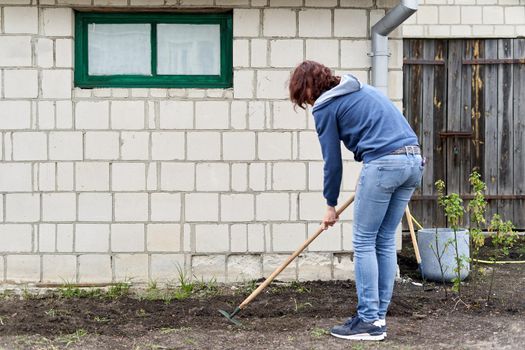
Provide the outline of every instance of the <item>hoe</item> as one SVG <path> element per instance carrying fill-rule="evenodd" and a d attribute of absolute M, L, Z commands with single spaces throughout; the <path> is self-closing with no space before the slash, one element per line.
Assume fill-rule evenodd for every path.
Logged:
<path fill-rule="evenodd" d="M 315 234 L 310 237 L 281 265 L 256 289 L 231 313 L 229 313 L 223 310 L 217 310 L 231 322 L 239 326 L 242 324 L 237 320 L 234 317 L 243 309 L 269 285 L 298 255 L 318 236 L 324 231 L 322 227 L 319 227 L 315 233 Z M 354 195 L 352 195 L 336 212 L 338 216 L 354 201 Z"/>

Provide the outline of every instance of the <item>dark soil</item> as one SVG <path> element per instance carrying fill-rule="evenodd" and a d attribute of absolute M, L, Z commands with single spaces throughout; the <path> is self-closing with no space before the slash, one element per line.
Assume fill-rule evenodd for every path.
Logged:
<path fill-rule="evenodd" d="M 416 271 L 417 266 L 408 240 L 399 256 L 401 279 L 396 283 L 394 295 L 387 319 L 388 325 L 388 339 L 382 342 L 374 343 L 349 342 L 331 337 L 326 330 L 355 312 L 356 305 L 355 286 L 352 281 L 315 282 L 296 284 L 275 283 L 252 302 L 238 317 L 243 323 L 242 327 L 234 326 L 218 313 L 218 309 L 232 310 L 250 293 L 246 287 L 212 289 L 182 300 L 146 300 L 128 295 L 112 299 L 100 297 L 70 298 L 51 296 L 27 298 L 7 297 L 0 302 L 0 349 L 276 349 L 377 349 L 434 349 L 449 348 L 488 349 L 521 349 L 525 338 L 525 282 L 524 265 L 498 265 L 491 300 L 486 302 L 492 270 L 485 265 L 463 284 L 461 299 L 447 287 L 421 281 Z M 514 257 L 523 259 L 523 240 L 513 251 Z"/>

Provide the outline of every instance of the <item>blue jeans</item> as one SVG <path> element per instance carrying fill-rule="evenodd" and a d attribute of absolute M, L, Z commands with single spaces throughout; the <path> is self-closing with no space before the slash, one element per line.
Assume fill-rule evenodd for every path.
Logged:
<path fill-rule="evenodd" d="M 371 322 L 385 318 L 392 294 L 397 266 L 397 261 L 395 239 L 395 232 L 413 192 L 420 184 L 424 167 L 421 156 L 408 153 L 397 155 L 387 155 L 364 164 L 360 176 L 357 188 L 354 211 L 353 238 L 355 273 L 358 302 L 357 315 L 365 322 Z"/>

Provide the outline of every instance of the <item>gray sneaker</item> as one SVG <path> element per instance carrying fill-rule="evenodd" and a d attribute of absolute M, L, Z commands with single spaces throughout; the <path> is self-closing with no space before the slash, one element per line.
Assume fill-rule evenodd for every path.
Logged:
<path fill-rule="evenodd" d="M 331 335 L 339 338 L 353 340 L 373 340 L 378 341 L 383 340 L 385 336 L 382 328 L 372 323 L 363 322 L 359 317 L 355 316 L 346 321 L 343 325 L 336 326 L 331 329 Z"/>

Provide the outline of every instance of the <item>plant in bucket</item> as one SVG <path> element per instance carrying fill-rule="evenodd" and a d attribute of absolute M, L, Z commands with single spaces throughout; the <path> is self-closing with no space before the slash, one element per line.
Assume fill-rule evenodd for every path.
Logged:
<path fill-rule="evenodd" d="M 470 252 L 469 245 L 469 230 L 460 227 L 465 211 L 463 205 L 463 201 L 457 193 L 452 193 L 445 196 L 445 185 L 442 180 L 438 180 L 435 184 L 438 195 L 438 203 L 444 210 L 449 228 L 419 229 L 417 239 L 421 257 L 421 271 L 423 278 L 434 281 L 447 282 L 453 282 L 453 290 L 457 292 L 461 297 L 461 281 L 465 279 L 469 273 Z"/>

